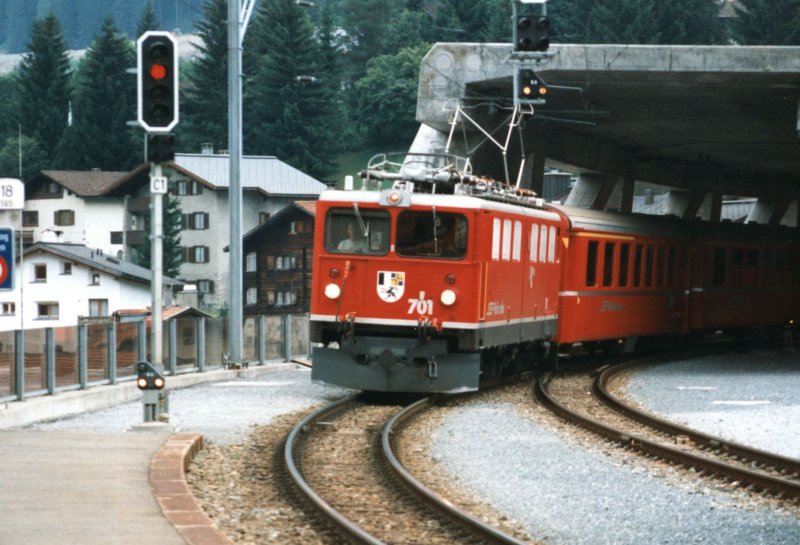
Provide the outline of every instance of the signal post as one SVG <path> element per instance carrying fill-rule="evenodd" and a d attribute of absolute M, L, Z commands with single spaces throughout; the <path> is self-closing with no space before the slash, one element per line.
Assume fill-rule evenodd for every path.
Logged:
<path fill-rule="evenodd" d="M 151 324 L 151 362 L 140 362 L 137 367 L 139 372 L 138 385 L 143 390 L 144 414 L 145 421 L 155 420 L 158 416 L 168 414 L 168 398 L 164 386 L 163 369 L 163 316 L 162 309 L 163 287 L 163 197 L 167 190 L 167 179 L 163 173 L 163 165 L 174 159 L 174 137 L 169 133 L 179 122 L 177 41 L 170 33 L 163 31 L 147 31 L 137 41 L 137 122 L 147 133 L 147 160 L 151 165 L 150 178 L 151 200 L 151 260 L 152 280 L 151 285 L 152 301 Z"/>

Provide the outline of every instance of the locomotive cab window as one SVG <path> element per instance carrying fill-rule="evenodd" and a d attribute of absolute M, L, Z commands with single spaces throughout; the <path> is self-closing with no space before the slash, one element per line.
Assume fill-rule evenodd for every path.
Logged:
<path fill-rule="evenodd" d="M 385 255 L 389 249 L 390 228 L 391 222 L 389 214 L 382 210 L 368 210 L 353 208 L 331 209 L 327 214 L 325 228 L 325 248 L 329 253 L 353 254 Z"/>
<path fill-rule="evenodd" d="M 403 211 L 398 216 L 397 223 L 396 250 L 398 255 L 410 257 L 436 257 L 457 259 L 466 256 L 468 226 L 466 217 L 461 214 L 432 211 Z"/>

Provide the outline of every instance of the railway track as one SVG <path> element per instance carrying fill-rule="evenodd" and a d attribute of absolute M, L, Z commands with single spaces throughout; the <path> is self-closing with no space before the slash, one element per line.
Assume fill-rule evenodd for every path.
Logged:
<path fill-rule="evenodd" d="M 692 469 L 700 474 L 713 476 L 750 490 L 790 499 L 796 502 L 800 501 L 800 461 L 766 452 L 720 438 L 701 433 L 656 417 L 626 403 L 610 393 L 609 384 L 622 373 L 636 366 L 651 363 L 639 360 L 610 366 L 594 376 L 588 372 L 558 375 L 552 372 L 546 373 L 537 381 L 536 395 L 545 406 L 564 419 L 602 436 L 627 448 Z"/>
<path fill-rule="evenodd" d="M 396 452 L 406 424 L 429 407 L 431 400 L 427 398 L 406 406 L 367 404 L 361 396 L 351 396 L 321 409 L 304 418 L 288 435 L 284 449 L 286 469 L 295 488 L 313 508 L 318 518 L 333 526 L 348 543 L 375 545 L 387 543 L 464 544 L 487 544 L 522 545 L 526 543 L 470 515 L 419 482 L 403 465 Z"/>

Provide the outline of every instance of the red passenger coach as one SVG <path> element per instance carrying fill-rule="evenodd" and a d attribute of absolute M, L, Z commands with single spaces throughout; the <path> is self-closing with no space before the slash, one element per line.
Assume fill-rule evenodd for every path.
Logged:
<path fill-rule="evenodd" d="M 515 203 L 479 198 L 456 188 L 452 194 L 431 194 L 400 188 L 379 191 L 330 191 L 322 194 L 317 206 L 317 217 L 324 221 L 324 228 L 316 232 L 311 314 L 311 339 L 326 346 L 314 350 L 313 379 L 366 390 L 397 391 L 454 392 L 478 389 L 479 377 L 500 374 L 500 366 L 539 349 L 535 344 L 556 332 L 558 308 L 559 256 L 558 233 L 562 226 L 560 214 L 543 210 L 539 199 L 516 198 Z"/>
<path fill-rule="evenodd" d="M 691 243 L 691 233 L 686 224 L 673 217 L 629 215 L 563 207 L 558 207 L 567 219 L 569 227 L 563 238 L 565 256 L 562 264 L 561 313 L 557 342 L 562 343 L 596 341 L 617 342 L 657 334 L 684 334 L 688 329 L 689 258 Z"/>
<path fill-rule="evenodd" d="M 783 226 L 771 226 L 751 224 L 729 224 L 700 223 L 694 226 L 696 241 L 691 283 L 691 329 L 697 331 L 720 329 L 736 330 L 753 325 L 783 325 L 796 320 L 800 311 L 800 243 L 796 229 Z"/>

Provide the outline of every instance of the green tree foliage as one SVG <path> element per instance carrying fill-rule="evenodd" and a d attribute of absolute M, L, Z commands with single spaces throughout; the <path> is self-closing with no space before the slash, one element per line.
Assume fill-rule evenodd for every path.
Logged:
<path fill-rule="evenodd" d="M 177 132 L 180 149 L 198 151 L 201 143 L 209 143 L 214 145 L 215 149 L 227 149 L 228 139 L 228 125 L 227 106 L 228 102 L 227 83 L 228 79 L 227 8 L 227 0 L 207 0 L 203 8 L 204 18 L 196 23 L 201 41 L 197 47 L 198 57 L 184 72 L 184 77 L 181 84 L 181 120 L 177 127 Z"/>
<path fill-rule="evenodd" d="M 135 55 L 132 43 L 119 32 L 111 19 L 107 19 L 97 39 L 93 42 L 79 66 L 76 92 L 73 104 L 73 125 L 69 128 L 58 152 L 58 163 L 64 168 L 79 169 L 126 170 L 141 162 L 142 156 L 141 134 L 127 126 L 127 122 L 136 118 L 136 93 L 134 79 L 125 71 L 135 65 Z"/>
<path fill-rule="evenodd" d="M 0 75 L 0 141 L 5 141 L 5 139 L 17 135 L 19 131 L 18 120 L 19 116 L 20 104 L 18 77 L 18 72 L 16 71 L 6 75 Z"/>
<path fill-rule="evenodd" d="M 800 45 L 800 0 L 741 0 L 735 9 L 737 16 L 731 23 L 734 41 L 743 45 Z"/>
<path fill-rule="evenodd" d="M 137 38 L 148 31 L 154 30 L 158 30 L 158 20 L 154 11 L 152 1 L 148 0 L 141 13 L 137 26 L 135 38 Z"/>
<path fill-rule="evenodd" d="M 46 157 L 52 158 L 67 126 L 70 100 L 70 64 L 59 21 L 51 14 L 43 19 L 38 19 L 34 22 L 29 50 L 19 67 L 18 78 L 20 89 L 20 112 L 19 119 L 23 133 L 38 142 L 40 148 Z"/>
<path fill-rule="evenodd" d="M 661 35 L 654 15 L 656 11 L 656 0 L 607 0 L 603 2 L 597 2 L 593 4 L 586 30 L 588 41 L 598 43 L 643 44 L 652 44 L 659 43 Z"/>
<path fill-rule="evenodd" d="M 726 44 L 726 32 L 719 15 L 719 3 L 715 0 L 673 0 L 668 2 L 659 2 L 657 8 L 657 20 L 660 31 L 660 43 L 667 44 Z"/>
<path fill-rule="evenodd" d="M 256 20 L 251 25 L 252 40 L 249 45 L 254 48 L 259 60 L 245 90 L 245 147 L 251 154 L 272 154 L 312 176 L 323 178 L 332 171 L 332 150 L 336 147 L 335 139 L 324 129 L 330 125 L 325 119 L 330 115 L 328 93 L 324 90 L 327 83 L 318 77 L 320 66 L 320 47 L 314 37 L 314 28 L 307 11 L 291 2 L 270 0 L 263 3 Z"/>
<path fill-rule="evenodd" d="M 0 177 L 20 177 L 24 180 L 29 179 L 35 175 L 41 170 L 46 168 L 48 159 L 46 155 L 37 142 L 32 138 L 22 135 L 20 147 L 20 138 L 16 136 L 5 139 L 0 150 Z M 22 156 L 22 171 L 20 174 L 20 153 Z"/>
<path fill-rule="evenodd" d="M 420 61 L 430 48 L 429 44 L 420 44 L 413 48 L 406 48 L 394 55 L 386 55 L 373 58 L 368 64 L 367 74 L 356 83 L 356 89 L 358 104 L 356 119 L 363 128 L 369 141 L 395 146 L 409 146 L 418 128 L 415 116 Z"/>
<path fill-rule="evenodd" d="M 175 278 L 179 276 L 183 257 L 180 234 L 182 225 L 182 213 L 179 199 L 174 196 L 174 184 L 170 184 L 169 191 L 163 198 L 162 205 L 162 270 L 164 275 Z M 137 247 L 134 256 L 134 262 L 142 267 L 151 268 L 152 242 L 149 235 L 150 229 L 148 225 L 148 235 L 145 239 L 145 242 Z"/>

